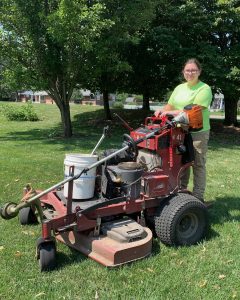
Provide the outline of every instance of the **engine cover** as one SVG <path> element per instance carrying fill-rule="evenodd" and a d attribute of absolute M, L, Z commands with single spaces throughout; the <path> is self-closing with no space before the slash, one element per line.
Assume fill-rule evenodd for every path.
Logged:
<path fill-rule="evenodd" d="M 161 168 L 162 166 L 162 160 L 160 156 L 154 151 L 149 150 L 145 149 L 139 149 L 138 157 L 137 158 L 137 162 L 139 162 L 143 166 L 145 171 L 151 171 L 156 168 Z"/>

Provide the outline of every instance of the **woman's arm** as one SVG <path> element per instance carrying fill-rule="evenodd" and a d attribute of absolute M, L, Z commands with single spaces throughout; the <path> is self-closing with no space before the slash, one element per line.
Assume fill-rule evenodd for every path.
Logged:
<path fill-rule="evenodd" d="M 164 109 L 156 110 L 154 113 L 154 114 L 156 117 L 160 117 L 160 116 L 163 112 L 170 111 L 174 110 L 174 106 L 170 105 L 171 104 L 167 104 L 162 108 Z"/>
<path fill-rule="evenodd" d="M 168 111 L 172 111 L 175 110 L 174 106 L 170 104 L 166 104 L 163 109 L 162 112 Z"/>

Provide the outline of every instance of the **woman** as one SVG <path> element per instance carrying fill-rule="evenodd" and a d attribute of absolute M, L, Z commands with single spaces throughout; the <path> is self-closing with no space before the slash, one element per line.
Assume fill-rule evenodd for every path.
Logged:
<path fill-rule="evenodd" d="M 200 64 L 197 59 L 194 58 L 187 60 L 184 66 L 182 72 L 186 82 L 179 85 L 175 88 L 168 102 L 163 111 L 182 110 L 186 106 L 190 104 L 196 104 L 202 106 L 203 122 L 203 130 L 196 132 L 192 132 L 192 136 L 194 149 L 195 158 L 193 168 L 193 195 L 202 201 L 204 201 L 204 195 L 206 184 L 206 155 L 210 129 L 209 112 L 208 108 L 212 100 L 212 95 L 211 88 L 205 83 L 199 80 L 202 69 Z M 190 175 L 190 168 L 188 168 L 181 178 L 181 189 L 187 189 Z M 155 115 L 159 115 L 160 112 L 156 112 Z"/>

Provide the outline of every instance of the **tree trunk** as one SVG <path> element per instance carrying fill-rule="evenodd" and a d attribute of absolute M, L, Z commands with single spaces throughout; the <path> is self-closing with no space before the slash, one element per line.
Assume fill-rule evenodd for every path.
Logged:
<path fill-rule="evenodd" d="M 65 138 L 70 138 L 72 135 L 72 126 L 70 113 L 70 109 L 69 100 L 71 96 L 71 93 L 67 93 L 64 83 L 60 84 L 58 82 L 58 87 L 55 83 L 52 88 L 49 89 L 48 93 L 52 98 L 58 107 L 60 111 L 64 135 Z M 61 87 L 60 92 L 59 90 L 59 86 Z"/>
<path fill-rule="evenodd" d="M 72 135 L 72 126 L 70 112 L 70 108 L 69 101 L 64 102 L 62 101 L 57 97 L 56 98 L 52 95 L 54 94 L 49 93 L 49 94 L 52 98 L 58 107 L 60 111 L 62 124 L 63 128 L 64 136 L 66 138 L 70 138 Z"/>
<path fill-rule="evenodd" d="M 237 118 L 237 105 L 238 101 L 234 98 L 234 99 L 231 97 L 228 97 L 227 100 L 225 96 L 225 117 L 224 124 L 228 126 L 236 126 L 238 125 Z"/>
<path fill-rule="evenodd" d="M 148 111 L 150 110 L 150 106 L 149 101 L 150 96 L 148 91 L 147 91 L 143 93 L 143 104 L 142 109 L 144 110 L 148 110 Z"/>
<path fill-rule="evenodd" d="M 107 90 L 103 90 L 103 99 L 104 109 L 107 121 L 108 120 L 112 120 L 112 118 L 109 105 L 108 92 Z"/>
<path fill-rule="evenodd" d="M 70 114 L 70 110 L 69 101 L 68 103 L 64 105 L 64 109 L 60 109 L 61 115 L 62 124 L 63 124 L 64 137 L 69 138 L 72 136 L 72 127 Z"/>

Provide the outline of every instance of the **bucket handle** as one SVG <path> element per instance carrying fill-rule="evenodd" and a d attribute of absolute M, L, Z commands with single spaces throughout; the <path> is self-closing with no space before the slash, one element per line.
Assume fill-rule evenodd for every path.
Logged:
<path fill-rule="evenodd" d="M 73 177 L 74 175 L 74 167 L 75 169 L 74 165 L 71 165 L 69 168 L 69 177 Z"/>

